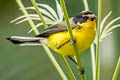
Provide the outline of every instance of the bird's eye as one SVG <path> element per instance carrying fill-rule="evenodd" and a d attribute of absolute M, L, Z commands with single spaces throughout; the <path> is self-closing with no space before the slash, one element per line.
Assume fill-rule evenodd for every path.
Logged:
<path fill-rule="evenodd" d="M 84 16 L 83 19 L 84 20 L 86 21 L 88 18 L 87 16 Z"/>
<path fill-rule="evenodd" d="M 73 20 L 76 24 L 78 22 L 82 23 L 87 21 L 88 19 L 88 17 L 87 16 L 84 16 L 80 17 L 74 17 Z"/>
<path fill-rule="evenodd" d="M 88 18 L 87 16 L 82 16 L 84 17 L 80 18 L 80 22 L 86 22 Z"/>

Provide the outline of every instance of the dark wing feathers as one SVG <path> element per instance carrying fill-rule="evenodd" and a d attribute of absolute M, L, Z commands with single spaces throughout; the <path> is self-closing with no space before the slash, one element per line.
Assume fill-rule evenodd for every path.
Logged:
<path fill-rule="evenodd" d="M 52 34 L 55 33 L 60 32 L 67 31 L 67 25 L 65 21 L 60 23 L 59 23 L 51 26 L 44 30 L 43 32 L 36 36 L 37 37 L 47 37 Z M 75 28 L 76 24 L 75 26 L 75 22 L 74 24 L 73 21 L 71 25 L 72 29 Z M 70 22 L 71 22 L 71 21 L 70 20 Z"/>

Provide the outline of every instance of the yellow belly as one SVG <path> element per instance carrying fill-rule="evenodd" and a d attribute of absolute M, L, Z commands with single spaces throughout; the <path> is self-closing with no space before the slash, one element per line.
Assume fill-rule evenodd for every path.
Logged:
<path fill-rule="evenodd" d="M 70 39 L 69 36 L 68 32 L 60 32 L 55 34 L 54 34 L 49 37 L 48 40 L 48 46 L 54 50 L 58 53 L 64 56 L 73 56 L 75 54 L 74 51 L 73 47 L 69 42 L 62 46 L 61 48 L 57 49 L 56 46 L 58 46 L 62 44 L 68 40 Z M 73 33 L 74 38 L 76 38 L 76 43 L 78 50 L 79 53 L 81 53 L 90 47 L 90 46 L 93 42 L 95 37 L 95 30 L 93 29 L 88 29 L 90 30 L 87 29 L 83 31 L 72 30 L 74 31 L 72 31 Z"/>
<path fill-rule="evenodd" d="M 48 37 L 48 46 L 54 50 L 58 53 L 64 56 L 74 56 L 75 53 L 73 47 L 70 43 L 70 42 L 67 43 L 62 46 L 61 48 L 57 49 L 56 46 L 58 46 L 62 44 L 68 40 L 70 39 L 69 34 L 66 30 L 65 32 L 61 32 L 53 34 L 52 35 Z M 75 39 L 76 37 L 76 43 L 78 50 L 79 53 L 81 53 L 90 47 L 90 46 L 93 42 L 95 37 L 96 31 L 95 30 L 95 26 L 93 27 L 87 27 L 80 30 L 78 29 L 73 29 L 72 32 Z"/>

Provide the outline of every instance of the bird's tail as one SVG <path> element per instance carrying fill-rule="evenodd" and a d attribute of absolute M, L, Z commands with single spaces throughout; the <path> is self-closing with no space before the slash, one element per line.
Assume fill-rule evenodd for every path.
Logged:
<path fill-rule="evenodd" d="M 6 39 L 17 45 L 24 46 L 31 46 L 38 45 L 42 45 L 40 41 L 44 40 L 44 38 L 40 37 L 28 37 L 16 36 L 12 36 L 8 38 L 6 38 Z"/>

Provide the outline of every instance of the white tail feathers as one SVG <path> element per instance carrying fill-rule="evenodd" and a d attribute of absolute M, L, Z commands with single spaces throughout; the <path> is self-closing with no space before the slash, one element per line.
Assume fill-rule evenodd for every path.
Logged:
<path fill-rule="evenodd" d="M 16 40 L 20 40 L 23 41 L 21 40 L 25 41 L 23 40 L 27 41 L 28 39 L 28 41 L 33 40 L 40 40 L 45 38 L 39 37 L 28 37 L 16 36 L 11 36 L 10 39 Z"/>
<path fill-rule="evenodd" d="M 23 46 L 39 46 L 44 44 L 38 43 L 23 43 L 18 45 Z"/>
<path fill-rule="evenodd" d="M 43 45 L 44 43 L 43 42 L 46 42 L 46 39 L 41 37 L 28 37 L 16 36 L 12 36 L 9 38 L 7 38 L 8 41 L 9 39 L 12 43 L 17 44 L 21 46 L 34 46 Z M 46 44 L 47 43 L 45 43 L 45 44 Z"/>

